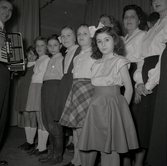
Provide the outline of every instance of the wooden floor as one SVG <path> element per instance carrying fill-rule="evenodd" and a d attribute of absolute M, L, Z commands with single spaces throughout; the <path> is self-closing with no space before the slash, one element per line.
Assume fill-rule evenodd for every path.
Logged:
<path fill-rule="evenodd" d="M 19 146 L 25 142 L 25 135 L 24 130 L 23 128 L 19 128 L 15 126 L 16 127 L 10 127 L 6 130 L 8 131 L 4 142 L 3 147 L 0 154 L 0 160 L 4 160 L 8 161 L 8 166 L 50 166 L 50 164 L 44 163 L 46 164 L 42 164 L 38 161 L 39 157 L 31 157 L 24 151 L 19 150 L 18 147 Z M 62 166 L 65 164 L 69 163 L 73 157 L 73 153 L 71 153 L 67 151 L 65 151 L 63 163 L 57 164 L 55 165 L 58 166 Z"/>

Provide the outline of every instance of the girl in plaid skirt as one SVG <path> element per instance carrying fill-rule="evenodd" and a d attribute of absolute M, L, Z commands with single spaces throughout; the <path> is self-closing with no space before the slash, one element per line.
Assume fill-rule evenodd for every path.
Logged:
<path fill-rule="evenodd" d="M 77 166 L 81 165 L 80 157 L 79 155 L 79 151 L 76 147 L 78 140 L 85 118 L 90 100 L 94 92 L 93 87 L 90 80 L 91 71 L 91 67 L 95 61 L 96 60 L 91 58 L 92 53 L 91 42 L 92 44 L 91 36 L 88 25 L 83 24 L 78 28 L 77 35 L 77 39 L 79 44 L 81 48 L 81 52 L 74 59 L 73 64 L 74 62 L 73 73 L 73 82 L 71 90 L 66 102 L 65 107 L 63 112 L 59 123 L 64 126 L 72 127 L 73 131 L 74 151 L 74 156 L 71 162 L 66 165 L 67 166 Z"/>

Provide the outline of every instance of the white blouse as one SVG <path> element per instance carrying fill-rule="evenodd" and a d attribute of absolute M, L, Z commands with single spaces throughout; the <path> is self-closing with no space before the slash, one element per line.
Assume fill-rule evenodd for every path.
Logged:
<path fill-rule="evenodd" d="M 63 57 L 61 53 L 58 53 L 52 57 L 49 62 L 45 73 L 44 75 L 44 79 L 42 80 L 56 80 L 54 79 L 58 80 L 62 80 L 61 79 L 63 75 L 62 68 L 62 63 Z"/>
<path fill-rule="evenodd" d="M 142 49 L 143 37 L 145 36 L 146 32 L 147 31 L 143 31 L 138 28 L 137 28 L 130 37 L 128 34 L 124 37 L 125 49 L 126 52 L 125 57 L 131 61 L 129 62 L 138 62 L 140 59 L 142 53 Z"/>
<path fill-rule="evenodd" d="M 143 51 L 141 59 L 138 64 L 138 66 L 136 71 L 134 74 L 134 79 L 137 84 L 136 85 L 140 83 L 143 83 L 142 76 L 141 71 L 142 73 L 142 69 L 144 62 L 144 58 L 156 55 L 159 55 L 159 60 L 155 67 L 148 71 L 148 79 L 146 85 L 145 83 L 145 87 L 149 90 L 152 90 L 158 83 L 159 85 L 160 69 L 160 64 L 162 53 L 166 46 L 165 44 L 167 41 L 167 17 L 166 17 L 162 20 L 158 20 L 156 24 L 149 30 L 144 38 L 143 45 L 142 50 L 143 48 Z"/>
<path fill-rule="evenodd" d="M 123 81 L 120 73 L 120 69 L 125 65 L 129 64 L 130 63 L 128 59 L 122 56 L 120 56 L 116 54 L 110 54 L 108 56 L 96 61 L 93 65 L 92 70 L 92 76 L 91 81 L 94 86 L 112 86 L 116 85 L 123 86 Z"/>
<path fill-rule="evenodd" d="M 48 63 L 50 59 L 47 55 L 42 55 L 44 56 L 39 57 L 36 62 L 33 70 L 34 72 L 33 76 L 32 74 L 32 78 L 31 82 L 34 83 L 42 83 L 43 81 L 44 74 L 46 70 Z"/>
<path fill-rule="evenodd" d="M 73 72 L 73 76 L 74 80 L 76 78 L 91 78 L 91 68 L 93 64 L 96 60 L 91 58 L 92 52 L 92 50 L 90 46 L 89 48 L 83 51 L 83 49 L 80 53 L 80 54 L 75 57 L 73 62 L 74 64 Z"/>

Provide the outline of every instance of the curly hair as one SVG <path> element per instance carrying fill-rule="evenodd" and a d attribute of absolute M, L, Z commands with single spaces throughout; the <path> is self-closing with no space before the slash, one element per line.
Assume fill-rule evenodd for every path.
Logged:
<path fill-rule="evenodd" d="M 132 4 L 133 5 L 128 5 L 124 7 L 123 12 L 122 18 L 124 19 L 124 18 L 126 11 L 130 10 L 134 10 L 136 13 L 140 21 L 139 28 L 139 29 L 144 30 L 145 30 L 147 24 L 146 21 L 146 16 L 141 7 L 140 7 L 136 5 Z"/>
<path fill-rule="evenodd" d="M 113 26 L 113 27 L 118 35 L 119 33 L 120 35 L 120 29 L 118 25 L 118 23 L 115 18 L 111 15 L 106 14 L 102 14 L 101 16 L 100 14 L 99 20 L 104 17 L 105 17 L 109 18 L 110 21 Z"/>
<path fill-rule="evenodd" d="M 25 58 L 27 58 L 28 53 L 31 51 L 37 56 L 38 59 L 38 55 L 36 51 L 34 46 L 29 46 L 26 50 L 25 52 L 26 54 Z"/>
<path fill-rule="evenodd" d="M 25 53 L 26 51 L 26 55 L 27 54 L 31 51 L 35 53 L 35 48 L 33 46 L 29 46 L 26 50 Z"/>
<path fill-rule="evenodd" d="M 96 40 L 98 35 L 102 33 L 105 33 L 111 36 L 112 36 L 113 39 L 115 44 L 114 47 L 114 53 L 119 54 L 117 55 L 122 55 L 123 57 L 124 53 L 124 49 L 125 51 L 123 41 L 120 37 L 116 32 L 114 28 L 110 27 L 105 27 L 98 29 L 95 33 L 94 38 L 93 36 L 92 49 L 93 52 L 91 57 L 95 59 L 99 59 L 102 58 L 103 54 L 100 51 L 97 45 L 97 44 Z"/>

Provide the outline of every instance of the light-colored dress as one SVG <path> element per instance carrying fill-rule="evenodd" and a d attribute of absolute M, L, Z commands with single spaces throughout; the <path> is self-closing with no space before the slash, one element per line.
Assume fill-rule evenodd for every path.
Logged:
<path fill-rule="evenodd" d="M 129 108 L 128 104 L 124 96 L 120 95 L 120 88 L 123 84 L 122 78 L 120 73 L 120 69 L 125 65 L 126 65 L 130 62 L 124 57 L 117 55 L 110 54 L 109 56 L 96 61 L 93 66 L 91 83 L 95 86 L 95 92 L 91 100 L 81 134 L 77 145 L 78 149 L 86 151 L 93 150 L 99 151 L 107 153 L 112 153 L 110 152 L 115 151 L 118 153 L 123 153 L 128 152 L 129 149 L 134 149 L 138 148 L 138 144 L 136 132 L 135 128 Z"/>
<path fill-rule="evenodd" d="M 32 76 L 31 83 L 29 89 L 28 95 L 27 102 L 25 110 L 28 111 L 41 111 L 41 89 L 43 81 L 44 74 L 46 70 L 48 63 L 50 59 L 47 55 L 42 55 L 44 56 L 39 57 L 39 59 L 37 59 L 34 69 L 34 74 Z"/>

